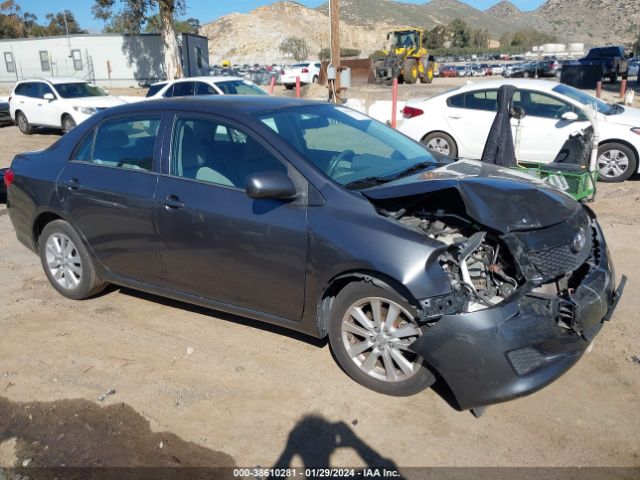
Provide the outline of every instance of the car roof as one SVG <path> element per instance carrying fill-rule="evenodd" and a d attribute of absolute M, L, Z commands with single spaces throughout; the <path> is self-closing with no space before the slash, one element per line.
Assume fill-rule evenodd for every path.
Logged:
<path fill-rule="evenodd" d="M 58 84 L 75 83 L 90 83 L 85 80 L 74 77 L 32 77 L 34 78 L 29 78 L 21 80 L 17 83 L 33 82 L 36 81 L 43 82 L 47 82 L 54 85 Z"/>
<path fill-rule="evenodd" d="M 235 76 L 197 76 L 193 77 L 190 77 L 171 80 L 172 81 L 166 80 L 162 81 L 151 84 L 151 86 L 163 85 L 173 83 L 177 83 L 189 81 L 201 81 L 211 83 L 215 83 L 227 81 L 251 81 Z"/>
<path fill-rule="evenodd" d="M 519 89 L 533 89 L 543 91 L 550 91 L 560 84 L 556 82 L 547 80 L 525 79 L 508 79 L 491 80 L 478 82 L 469 81 L 454 92 L 458 93 L 468 91 L 491 89 L 495 89 L 499 88 L 503 85 L 512 85 Z"/>
<path fill-rule="evenodd" d="M 180 97 L 153 99 L 111 107 L 104 112 L 119 114 L 136 113 L 142 111 L 153 111 L 180 110 L 220 114 L 227 116 L 233 116 L 300 106 L 327 105 L 327 102 L 285 97 L 270 96 L 232 95 L 222 95 L 218 96 L 202 96 Z"/>

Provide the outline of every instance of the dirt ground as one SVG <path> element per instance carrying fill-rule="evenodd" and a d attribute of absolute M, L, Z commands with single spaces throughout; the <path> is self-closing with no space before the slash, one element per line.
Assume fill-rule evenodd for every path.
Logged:
<path fill-rule="evenodd" d="M 248 320 L 116 287 L 95 298 L 79 302 L 64 299 L 49 286 L 37 257 L 17 242 L 5 208 L 0 206 L 0 297 L 3 301 L 0 316 L 0 465 L 59 466 L 270 466 L 297 465 L 363 466 L 382 463 L 401 467 L 424 466 L 613 466 L 640 467 L 640 363 L 632 358 L 640 355 L 640 259 L 637 248 L 640 231 L 640 181 L 636 178 L 620 185 L 601 185 L 594 208 L 599 215 L 618 271 L 630 277 L 627 290 L 613 319 L 603 328 L 592 349 L 572 370 L 546 389 L 522 399 L 490 407 L 482 419 L 455 410 L 431 389 L 409 398 L 386 397 L 356 385 L 335 364 L 325 343 Z M 56 132 L 23 136 L 14 126 L 0 129 L 0 166 L 7 166 L 15 153 L 45 147 L 58 138 Z M 99 401 L 98 397 L 112 388 L 116 392 Z"/>

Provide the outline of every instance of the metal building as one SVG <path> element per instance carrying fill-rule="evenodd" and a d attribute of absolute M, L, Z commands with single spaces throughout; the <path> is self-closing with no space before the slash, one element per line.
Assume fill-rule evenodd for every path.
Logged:
<path fill-rule="evenodd" d="M 120 34 L 77 34 L 66 36 L 42 37 L 0 40 L 0 85 L 8 85 L 25 78 L 59 76 L 82 78 L 105 87 L 124 87 L 144 85 L 166 78 L 164 69 L 161 39 L 159 34 L 124 35 Z M 208 75 L 208 37 L 191 34 L 182 34 L 178 37 L 185 76 Z"/>

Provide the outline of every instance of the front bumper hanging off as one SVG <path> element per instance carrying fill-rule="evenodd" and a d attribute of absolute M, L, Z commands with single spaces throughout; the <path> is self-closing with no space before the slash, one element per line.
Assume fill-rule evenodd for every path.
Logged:
<path fill-rule="evenodd" d="M 436 323 L 422 328 L 423 334 L 409 347 L 422 357 L 428 365 L 438 372 L 448 385 L 462 410 L 480 407 L 530 394 L 544 387 L 559 377 L 577 362 L 603 324 L 610 319 L 622 294 L 626 281 L 624 275 L 616 289 L 614 274 L 602 234 L 597 228 L 601 247 L 597 265 L 591 269 L 568 299 L 556 302 L 541 298 L 525 295 L 491 308 L 470 313 L 444 315 Z M 560 306 L 570 307 L 575 324 L 574 329 L 559 325 L 558 318 Z"/>

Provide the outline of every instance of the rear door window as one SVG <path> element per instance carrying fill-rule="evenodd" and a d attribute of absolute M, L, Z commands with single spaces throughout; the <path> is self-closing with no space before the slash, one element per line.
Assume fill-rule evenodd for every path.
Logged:
<path fill-rule="evenodd" d="M 174 84 L 173 88 L 172 97 L 190 96 L 194 95 L 195 82 L 189 81 L 183 82 L 178 82 Z"/>
<path fill-rule="evenodd" d="M 478 90 L 480 91 L 475 91 L 457 95 L 448 99 L 447 103 L 449 107 L 470 109 L 474 110 L 497 111 L 497 90 Z"/>
<path fill-rule="evenodd" d="M 158 93 L 163 88 L 166 86 L 166 83 L 160 83 L 162 84 L 158 84 L 152 85 L 150 86 L 147 92 L 146 97 L 151 97 Z"/>
<path fill-rule="evenodd" d="M 151 171 L 153 167 L 153 160 L 157 136 L 160 124 L 160 116 L 137 116 L 108 121 L 100 125 L 79 144 L 74 153 L 73 159 L 99 165 L 146 171 Z"/>
<path fill-rule="evenodd" d="M 198 95 L 217 95 L 218 93 L 213 86 L 203 82 L 196 82 L 196 90 L 195 94 Z"/>

